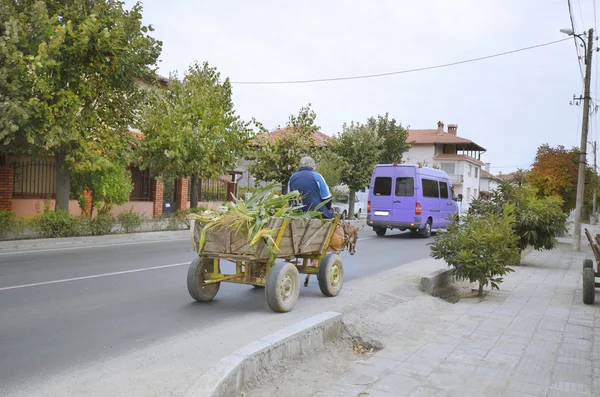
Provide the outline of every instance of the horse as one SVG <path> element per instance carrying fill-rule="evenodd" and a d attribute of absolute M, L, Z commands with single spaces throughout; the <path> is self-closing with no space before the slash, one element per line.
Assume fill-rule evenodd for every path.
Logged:
<path fill-rule="evenodd" d="M 354 226 L 349 222 L 340 221 L 337 226 L 331 239 L 327 252 L 333 252 L 338 254 L 345 250 L 346 250 L 352 255 L 354 255 L 356 251 L 356 244 L 358 240 L 358 234 L 364 227 L 364 225 L 358 228 Z M 311 260 L 311 267 L 318 267 L 319 264 L 317 260 Z M 304 286 L 307 287 L 309 282 L 310 274 L 307 274 L 305 279 Z"/>

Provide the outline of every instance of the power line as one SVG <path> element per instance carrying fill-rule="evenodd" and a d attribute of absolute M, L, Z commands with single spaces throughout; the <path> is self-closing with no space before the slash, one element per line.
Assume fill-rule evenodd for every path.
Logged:
<path fill-rule="evenodd" d="M 582 81 L 586 80 L 585 79 L 584 77 L 583 68 L 581 62 L 581 57 L 579 53 L 579 47 L 576 38 L 575 34 L 576 32 L 576 26 L 574 21 L 573 16 L 571 1 L 567 0 L 570 20 L 573 33 L 573 39 L 578 59 L 578 63 L 580 70 Z"/>
<path fill-rule="evenodd" d="M 538 48 L 548 46 L 569 40 L 571 38 L 565 38 L 559 40 L 531 46 L 509 51 L 481 57 L 475 58 L 449 63 L 405 70 L 365 75 L 314 79 L 298 80 L 276 81 L 242 81 L 232 82 L 232 84 L 259 85 L 292 84 L 312 83 L 323 82 L 349 80 L 364 79 L 411 73 L 448 67 L 485 60 Z"/>

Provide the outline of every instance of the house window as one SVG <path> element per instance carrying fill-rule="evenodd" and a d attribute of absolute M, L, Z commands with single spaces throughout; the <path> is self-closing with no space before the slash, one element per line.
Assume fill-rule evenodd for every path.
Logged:
<path fill-rule="evenodd" d="M 476 189 L 474 189 L 474 193 L 473 197 L 476 199 L 477 198 L 478 190 Z"/>
<path fill-rule="evenodd" d="M 478 174 L 479 169 L 477 166 L 475 169 L 475 178 L 478 178 L 479 172 Z"/>
<path fill-rule="evenodd" d="M 472 175 L 472 165 L 469 164 L 468 172 L 468 176 L 471 177 Z"/>
<path fill-rule="evenodd" d="M 467 188 L 467 200 L 470 200 L 471 198 L 471 188 Z"/>
<path fill-rule="evenodd" d="M 455 163 L 441 163 L 441 170 L 445 172 L 449 175 L 451 175 L 455 174 Z"/>

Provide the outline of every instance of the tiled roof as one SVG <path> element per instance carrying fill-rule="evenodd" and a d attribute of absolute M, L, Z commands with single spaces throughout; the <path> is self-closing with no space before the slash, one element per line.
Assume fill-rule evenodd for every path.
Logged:
<path fill-rule="evenodd" d="M 285 134 L 292 133 L 291 127 L 290 126 L 278 129 L 259 136 L 260 137 L 268 138 L 267 139 L 272 142 L 278 138 Z M 317 130 L 313 135 L 314 142 L 314 146 L 319 147 L 326 147 L 332 138 L 329 136 Z M 256 145 L 257 143 L 255 140 L 254 144 Z"/>
<path fill-rule="evenodd" d="M 415 144 L 455 144 L 468 150 L 485 151 L 487 150 L 468 139 L 459 137 L 456 135 L 445 132 L 440 133 L 438 129 L 430 129 L 412 130 L 408 130 L 408 135 L 407 142 Z"/>
<path fill-rule="evenodd" d="M 462 160 L 469 161 L 476 164 L 481 165 L 485 165 L 485 163 L 481 161 L 470 156 L 465 155 L 461 154 L 439 154 L 434 156 L 434 159 L 439 160 Z"/>
<path fill-rule="evenodd" d="M 481 170 L 481 174 L 480 178 L 485 179 L 487 179 L 499 181 L 502 179 L 484 170 Z"/>

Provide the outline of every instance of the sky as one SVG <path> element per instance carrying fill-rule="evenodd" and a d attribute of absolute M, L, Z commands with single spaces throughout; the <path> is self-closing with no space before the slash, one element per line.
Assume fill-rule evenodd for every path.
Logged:
<path fill-rule="evenodd" d="M 325 134 L 334 135 L 341 131 L 343 124 L 387 113 L 405 126 L 417 129 L 436 128 L 438 121 L 458 125 L 458 135 L 471 140 L 487 149 L 480 159 L 491 164 L 492 173 L 508 173 L 518 168 L 530 168 L 540 144 L 561 145 L 571 148 L 580 144 L 582 106 L 570 105 L 571 98 L 583 95 L 583 81 L 574 41 L 569 40 L 548 46 L 482 61 L 437 69 L 375 78 L 302 84 L 256 85 L 235 84 L 244 81 L 288 81 L 376 74 L 450 63 L 494 54 L 568 38 L 558 30 L 571 27 L 567 0 L 396 0 L 346 1 L 206 0 L 147 0 L 142 2 L 144 22 L 154 26 L 153 36 L 164 43 L 158 73 L 167 76 L 175 70 L 181 76 L 191 63 L 207 61 L 233 82 L 233 99 L 238 114 L 245 119 L 255 118 L 270 130 L 284 125 L 291 115 L 310 102 L 317 115 L 317 123 Z M 576 33 L 595 27 L 594 0 L 571 0 Z M 600 53 L 594 52 L 591 95 L 599 99 L 598 86 Z M 589 141 L 596 140 L 597 116 L 591 115 Z M 126 0 L 128 8 L 135 2 Z"/>

